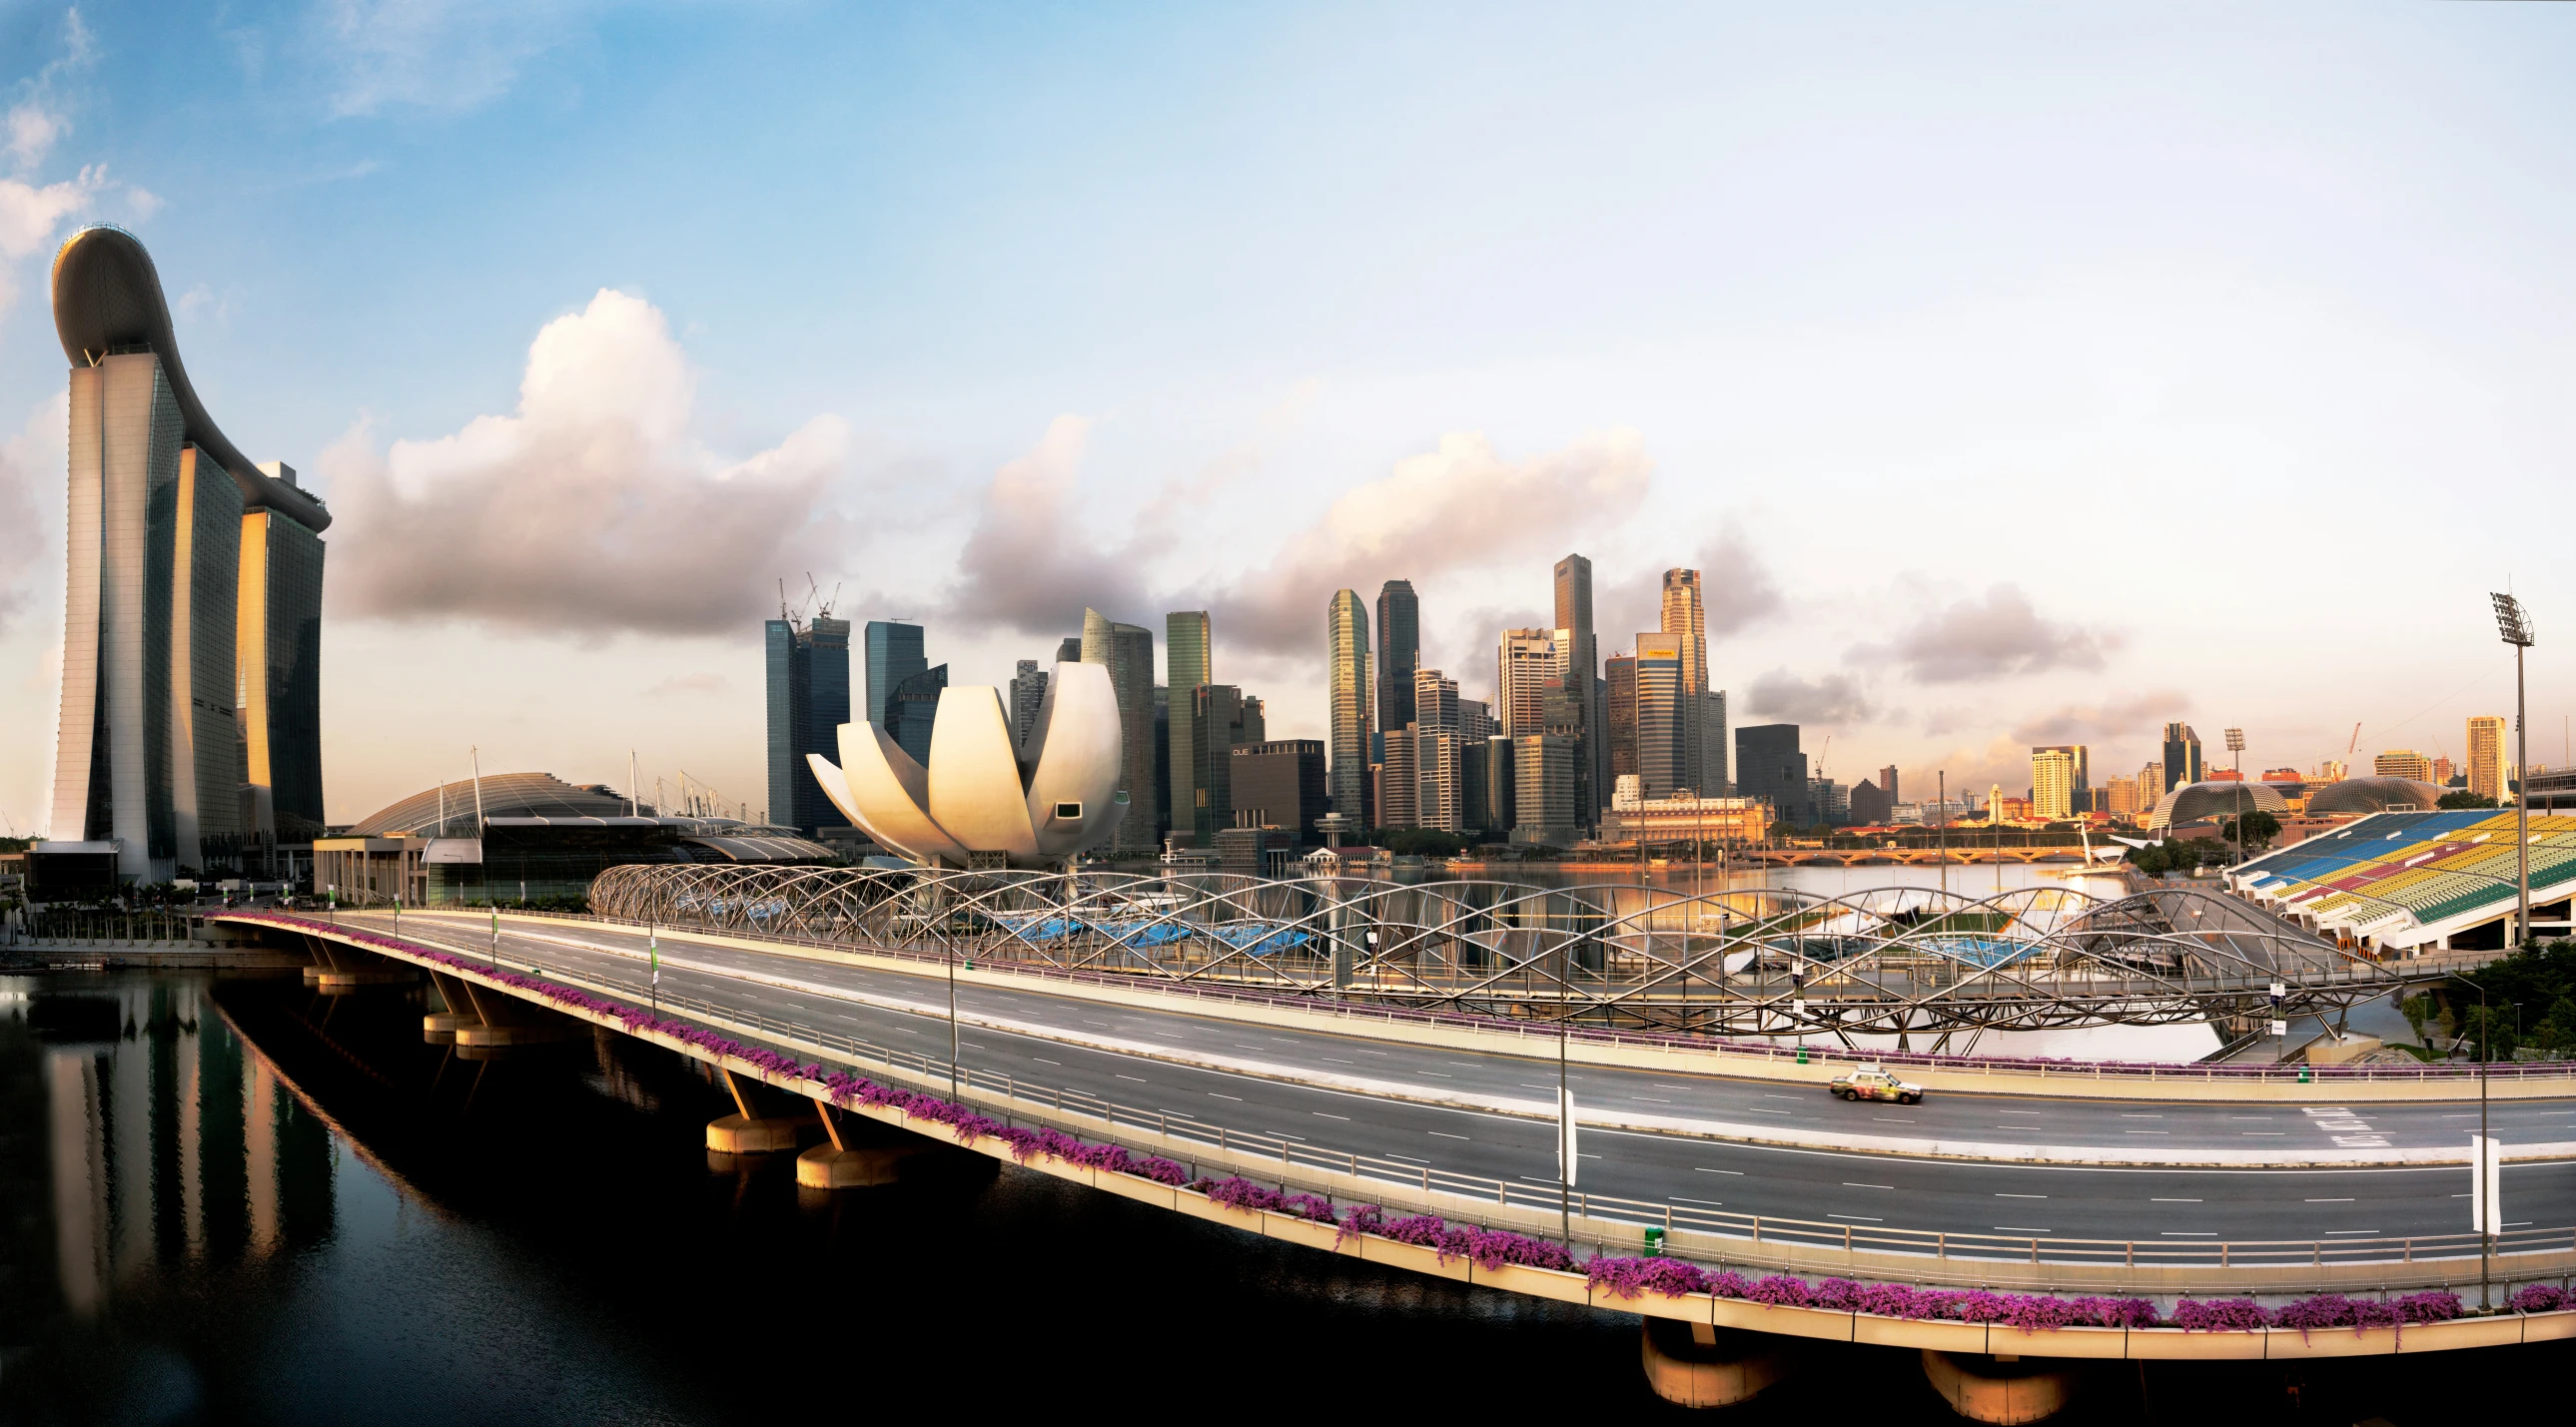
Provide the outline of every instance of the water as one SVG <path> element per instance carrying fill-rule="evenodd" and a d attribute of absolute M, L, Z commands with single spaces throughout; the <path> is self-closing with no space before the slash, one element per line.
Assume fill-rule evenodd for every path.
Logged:
<path fill-rule="evenodd" d="M 0 978 L 0 1422 L 777 1422 L 782 1412 L 1018 1413 L 1032 1409 L 1196 1419 L 1667 1413 L 1643 1388 L 1634 1318 L 1465 1288 L 1262 1240 L 953 1151 L 899 1186 L 824 1196 L 796 1190 L 787 1164 L 710 1165 L 702 1124 L 732 1107 L 683 1060 L 612 1037 L 478 1069 L 420 1043 L 416 1005 L 400 990 L 323 999 L 291 980 L 140 973 Z M 2282 1420 L 2294 1386 L 2316 1421 L 2433 1421 L 2452 1373 L 2494 1396 L 2576 1366 L 2569 1352 L 2553 1349 L 2297 1368 L 2258 1364 L 2100 1368 L 2068 1422 Z M 1815 1347 L 1806 1371 L 1730 1421 L 1948 1421 L 1908 1351 Z"/>

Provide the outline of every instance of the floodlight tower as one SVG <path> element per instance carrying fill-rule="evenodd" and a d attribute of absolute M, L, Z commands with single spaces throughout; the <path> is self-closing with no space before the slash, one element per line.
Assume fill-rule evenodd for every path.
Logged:
<path fill-rule="evenodd" d="M 2502 641 L 2516 648 L 2516 783 L 2527 785 L 2528 772 L 2524 698 L 2524 652 L 2537 642 L 2527 612 L 2516 597 L 2509 593 L 2490 593 Z M 2516 803 L 2518 900 L 2515 935 L 2519 942 L 2529 940 L 2528 829 L 2528 804 L 2523 787 L 2513 788 Z"/>
<path fill-rule="evenodd" d="M 2236 811 L 2235 823 L 2238 863 L 2243 863 L 2245 843 L 2243 821 L 2245 814 L 2241 755 L 2246 746 L 2243 729 L 2231 727 L 2225 730 L 2225 744 L 2230 752 L 2233 770 L 2236 774 L 2236 786 L 2232 791 L 2232 805 Z"/>

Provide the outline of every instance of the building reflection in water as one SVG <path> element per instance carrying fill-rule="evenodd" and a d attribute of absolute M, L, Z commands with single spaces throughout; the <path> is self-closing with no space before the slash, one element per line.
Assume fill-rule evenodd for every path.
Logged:
<path fill-rule="evenodd" d="M 212 1009 L 204 979 L 139 976 L 129 979 L 0 978 L 0 1013 L 23 1018 L 40 1056 L 58 1280 L 63 1306 L 78 1319 L 94 1318 L 124 1286 L 159 1268 L 241 1262 L 329 1238 L 333 1216 L 333 1153 L 330 1131 Z"/>

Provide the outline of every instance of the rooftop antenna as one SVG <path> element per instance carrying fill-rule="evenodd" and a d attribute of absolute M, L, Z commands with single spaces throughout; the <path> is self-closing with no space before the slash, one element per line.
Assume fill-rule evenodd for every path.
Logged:
<path fill-rule="evenodd" d="M 638 805 L 639 787 L 637 754 L 635 750 L 630 749 L 630 817 L 640 816 Z"/>

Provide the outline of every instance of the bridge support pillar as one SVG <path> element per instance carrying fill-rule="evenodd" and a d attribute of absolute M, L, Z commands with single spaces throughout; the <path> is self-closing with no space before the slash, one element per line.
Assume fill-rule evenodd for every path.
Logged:
<path fill-rule="evenodd" d="M 1960 1416 L 1979 1423 L 2020 1424 L 2039 1422 L 2065 1408 L 2076 1387 L 2075 1372 L 2061 1361 L 2045 1359 L 2024 1360 L 2008 1355 L 1953 1354 L 1929 1349 L 1922 1350 L 1923 1370 L 1934 1389 Z"/>
<path fill-rule="evenodd" d="M 804 1117 L 763 1117 L 755 1114 L 742 1087 L 731 1072 L 720 1067 L 716 1070 L 740 1112 L 710 1122 L 705 1133 L 708 1151 L 729 1154 L 769 1153 L 796 1150 L 800 1133 L 814 1122 Z"/>
<path fill-rule="evenodd" d="M 901 1161 L 923 1152 L 923 1146 L 915 1144 L 853 1146 L 847 1141 L 830 1105 L 817 1101 L 817 1109 L 829 1141 L 801 1152 L 795 1165 L 799 1188 L 822 1190 L 878 1186 L 897 1181 Z"/>
<path fill-rule="evenodd" d="M 1795 1366 L 1789 1345 L 1777 1338 L 1745 1331 L 1650 1317 L 1645 1320 L 1642 1338 L 1643 1365 L 1651 1390 L 1668 1402 L 1695 1408 L 1727 1407 L 1749 1400 L 1786 1376 Z"/>
<path fill-rule="evenodd" d="M 425 1013 L 423 1017 L 423 1034 L 425 1043 L 435 1045 L 453 1045 L 457 1039 L 457 1032 L 464 1027 L 483 1025 L 480 1016 L 474 1012 L 461 983 L 456 977 L 433 971 L 428 974 L 444 1008 L 439 1011 Z"/>

